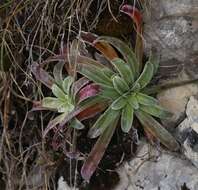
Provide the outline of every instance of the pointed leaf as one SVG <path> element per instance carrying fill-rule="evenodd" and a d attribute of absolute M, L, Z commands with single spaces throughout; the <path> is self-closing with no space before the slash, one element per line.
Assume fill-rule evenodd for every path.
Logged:
<path fill-rule="evenodd" d="M 93 66 L 91 65 L 96 66 L 102 68 L 103 68 L 106 66 L 97 61 L 91 58 L 85 56 L 79 55 L 77 55 L 76 62 L 77 63 L 80 65 L 89 65 Z M 69 55 L 67 60 L 65 61 L 69 61 L 69 60 L 71 56 Z"/>
<path fill-rule="evenodd" d="M 42 103 L 42 107 L 44 108 L 53 109 L 51 110 L 56 110 L 60 113 L 64 113 L 63 112 L 67 113 L 71 112 L 74 108 L 74 105 L 73 105 L 68 97 L 63 100 L 57 98 L 49 97 L 45 97 L 44 99 L 43 97 Z"/>
<path fill-rule="evenodd" d="M 139 64 L 140 70 L 142 66 L 143 49 L 142 32 L 142 14 L 140 12 L 135 6 L 129 5 L 126 4 L 121 7 L 121 12 L 125 13 L 126 14 L 135 22 L 137 35 L 136 36 L 135 53 Z"/>
<path fill-rule="evenodd" d="M 96 43 L 101 42 L 105 42 L 109 43 L 115 47 L 119 52 L 120 50 L 120 52 L 124 58 L 126 62 L 130 67 L 134 77 L 136 78 L 138 76 L 139 72 L 139 65 L 135 55 L 132 50 L 132 49 L 127 46 L 124 42 L 118 39 L 113 37 L 103 36 L 101 37 L 100 37 L 94 42 Z"/>
<path fill-rule="evenodd" d="M 122 111 L 121 120 L 121 128 L 123 132 L 128 133 L 132 126 L 133 120 L 133 115 L 134 111 L 132 107 L 130 106 L 132 105 L 127 104 Z"/>
<path fill-rule="evenodd" d="M 70 76 L 67 76 L 64 80 L 62 84 L 63 89 L 65 93 L 69 95 L 70 94 L 70 90 L 72 85 L 74 81 L 74 78 Z"/>
<path fill-rule="evenodd" d="M 56 83 L 61 86 L 62 85 L 63 77 L 62 73 L 64 64 L 64 62 L 61 62 L 57 63 L 54 67 L 53 72 L 54 78 Z"/>
<path fill-rule="evenodd" d="M 89 43 L 89 44 L 93 46 L 94 44 L 94 47 L 102 53 L 107 59 L 111 60 L 119 56 L 117 54 L 116 52 L 112 46 L 107 43 L 103 42 L 98 42 L 93 44 L 93 43 L 97 38 L 98 36 L 95 35 L 91 33 L 87 32 L 81 32 L 81 35 L 82 39 Z"/>
<path fill-rule="evenodd" d="M 60 104 L 60 102 L 57 98 L 53 97 L 46 97 L 42 99 L 41 104 L 42 107 L 52 109 L 57 110 L 57 108 Z"/>
<path fill-rule="evenodd" d="M 144 112 L 142 111 L 136 111 L 135 114 L 143 126 L 145 130 L 149 132 L 155 137 L 159 139 L 163 145 L 167 147 L 169 149 L 173 151 L 177 151 L 179 149 L 179 145 L 172 135 L 164 128 L 162 127 L 160 123 L 159 123 L 153 118 Z"/>
<path fill-rule="evenodd" d="M 42 100 L 40 101 L 33 101 L 33 106 L 31 110 L 30 109 L 29 113 L 31 116 L 31 112 L 37 111 L 48 110 L 56 111 L 58 109 L 54 108 L 44 107 L 42 105 Z M 46 98 L 48 98 L 47 96 Z"/>
<path fill-rule="evenodd" d="M 93 126 L 94 127 L 91 127 L 88 133 L 88 136 L 91 138 L 95 138 L 102 134 L 107 127 L 109 127 L 110 124 L 115 121 L 118 116 L 119 118 L 120 112 L 119 110 L 113 110 L 110 105 L 110 107 L 101 115 Z"/>
<path fill-rule="evenodd" d="M 152 54 L 151 54 L 149 58 L 149 61 L 152 65 L 153 63 L 154 70 L 154 74 L 156 74 L 159 67 L 159 58 L 158 58 Z"/>
<path fill-rule="evenodd" d="M 130 68 L 122 59 L 118 58 L 114 59 L 111 62 L 116 69 L 124 80 L 126 81 L 128 85 L 129 85 L 134 82 L 134 78 L 133 73 L 132 73 Z"/>
<path fill-rule="evenodd" d="M 73 76 L 76 71 L 76 66 L 79 67 L 83 65 L 87 65 L 92 66 L 92 65 L 96 66 L 100 68 L 104 68 L 105 66 L 99 62 L 91 58 L 85 56 L 79 55 L 74 55 L 70 54 L 66 56 L 59 55 L 61 56 L 56 56 L 54 59 L 54 61 L 58 61 L 57 60 L 66 62 L 67 64 L 65 65 L 69 68 L 66 69 L 68 70 L 70 75 Z M 72 61 L 75 61 L 75 64 L 68 64 Z M 51 61 L 53 60 L 52 58 Z"/>
<path fill-rule="evenodd" d="M 172 116 L 172 115 L 171 113 L 160 106 L 158 105 L 151 105 L 145 106 L 147 105 L 141 105 L 140 108 L 141 110 L 149 114 L 159 118 L 164 118 L 164 119 Z"/>
<path fill-rule="evenodd" d="M 136 97 L 139 103 L 140 104 L 145 105 L 149 105 L 147 106 L 152 105 L 150 106 L 155 105 L 158 103 L 158 100 L 152 97 L 142 93 L 138 93 L 137 92 Z"/>
<path fill-rule="evenodd" d="M 52 92 L 57 98 L 62 99 L 64 100 L 67 96 L 67 93 L 66 95 L 60 87 L 57 86 L 59 85 L 53 84 L 52 87 Z"/>
<path fill-rule="evenodd" d="M 143 70 L 140 76 L 136 82 L 137 83 L 139 83 L 141 87 L 142 88 L 143 88 L 150 82 L 152 78 L 154 73 L 153 74 L 154 70 L 153 65 L 149 62 L 148 61 L 145 65 Z"/>
<path fill-rule="evenodd" d="M 76 97 L 76 95 L 80 90 L 81 89 L 90 82 L 90 80 L 84 77 L 83 77 L 79 79 L 75 82 L 74 81 L 73 90 L 73 96 Z"/>
<path fill-rule="evenodd" d="M 129 90 L 129 86 L 127 84 L 121 77 L 117 76 L 113 76 L 112 81 L 113 81 L 113 85 L 116 91 L 121 95 L 122 95 L 127 91 Z"/>
<path fill-rule="evenodd" d="M 118 118 L 111 123 L 110 123 L 109 127 L 107 127 L 103 134 L 100 136 L 90 153 L 88 157 L 83 165 L 81 169 L 81 174 L 84 180 L 85 179 L 87 181 L 89 180 L 95 171 L 98 165 L 104 154 L 107 147 L 110 142 L 113 135 L 117 126 L 118 120 Z"/>
<path fill-rule="evenodd" d="M 113 110 L 119 110 L 123 108 L 127 103 L 127 101 L 126 97 L 120 96 L 122 97 L 120 97 L 116 100 L 113 102 L 111 106 Z"/>
<path fill-rule="evenodd" d="M 69 127 L 80 130 L 81 128 L 82 130 L 85 126 L 76 118 L 73 118 L 69 126 Z"/>
<path fill-rule="evenodd" d="M 92 83 L 93 84 L 90 84 L 84 87 L 79 91 L 78 96 L 78 103 L 90 97 L 95 96 L 99 94 L 101 90 L 100 91 L 100 86 L 96 84 Z"/>
<path fill-rule="evenodd" d="M 100 70 L 102 69 L 96 66 L 83 65 L 83 66 L 81 65 L 79 69 L 78 67 L 78 72 L 85 76 L 86 77 L 90 80 L 96 83 L 101 85 L 102 86 L 110 86 L 111 88 L 112 84 L 111 79 Z"/>
<path fill-rule="evenodd" d="M 132 18 L 136 25 L 137 31 L 139 33 L 140 33 L 142 25 L 142 20 L 143 22 L 142 15 L 139 10 L 135 7 L 130 5 L 125 4 L 125 6 L 124 4 L 121 8 L 121 12 L 125 13 L 126 14 Z"/>

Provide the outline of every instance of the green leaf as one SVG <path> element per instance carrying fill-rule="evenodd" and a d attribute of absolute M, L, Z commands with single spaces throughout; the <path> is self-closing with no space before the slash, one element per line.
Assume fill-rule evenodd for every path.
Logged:
<path fill-rule="evenodd" d="M 56 83 L 61 86 L 62 84 L 63 79 L 62 72 L 64 64 L 64 62 L 61 62 L 57 63 L 54 67 L 53 72 L 54 78 Z"/>
<path fill-rule="evenodd" d="M 74 110 L 74 105 L 72 104 L 70 99 L 69 98 L 67 99 L 61 102 L 63 103 L 58 107 L 57 106 L 58 112 L 62 113 L 61 112 L 69 113 Z"/>
<path fill-rule="evenodd" d="M 77 118 L 73 118 L 69 126 L 72 128 L 77 129 L 79 130 L 84 128 L 85 127 Z"/>
<path fill-rule="evenodd" d="M 149 132 L 149 133 L 160 140 L 162 144 L 168 148 L 169 149 L 173 151 L 177 151 L 179 149 L 179 145 L 172 135 L 165 129 L 163 128 L 161 124 L 157 122 L 154 118 L 145 113 L 145 112 L 138 110 L 139 111 L 135 112 L 136 117 L 137 117 L 143 126 L 145 128 L 143 129 Z"/>
<path fill-rule="evenodd" d="M 120 95 L 113 87 L 102 87 L 102 92 L 101 90 L 100 96 L 101 96 L 108 99 L 113 100 L 117 99 Z"/>
<path fill-rule="evenodd" d="M 68 98 L 70 97 L 65 98 L 64 100 L 56 98 L 50 97 L 45 97 L 44 99 L 43 97 L 42 103 L 42 107 L 50 109 L 54 109 L 58 111 L 60 113 L 66 112 L 67 113 L 71 112 L 74 108 L 74 105 L 72 104 L 70 99 Z"/>
<path fill-rule="evenodd" d="M 143 70 L 140 76 L 137 80 L 136 83 L 139 83 L 141 88 L 143 88 L 150 82 L 152 78 L 154 73 L 152 72 L 154 71 L 153 64 L 152 64 L 149 62 L 148 61 L 145 65 Z"/>
<path fill-rule="evenodd" d="M 124 80 L 126 81 L 128 85 L 129 85 L 134 82 L 134 76 L 129 66 L 129 65 L 126 64 L 123 60 L 119 58 L 116 58 L 111 61 L 111 62 L 116 69 Z"/>
<path fill-rule="evenodd" d="M 141 93 L 137 93 L 136 96 L 137 99 L 139 104 L 145 105 L 149 105 L 147 106 L 152 105 L 150 106 L 155 105 L 158 103 L 157 99 L 154 98 L 145 94 Z"/>
<path fill-rule="evenodd" d="M 106 102 L 106 103 L 108 106 L 108 101 L 107 103 L 105 98 L 99 96 L 99 95 L 97 96 L 96 96 L 88 98 L 85 100 L 81 102 L 80 103 L 80 104 L 75 107 L 74 110 L 69 113 L 68 114 L 63 121 L 62 123 L 61 121 L 60 127 L 62 127 L 70 120 L 74 117 L 78 115 L 79 114 L 92 106 L 93 106 L 98 103 L 102 102 Z"/>
<path fill-rule="evenodd" d="M 122 97 L 120 97 L 113 102 L 111 106 L 113 110 L 119 110 L 123 108 L 127 103 L 127 101 L 126 97 L 120 96 Z"/>
<path fill-rule="evenodd" d="M 115 119 L 120 116 L 120 111 L 118 110 L 113 110 L 110 105 L 110 107 L 101 115 L 93 126 L 94 127 L 91 127 L 88 133 L 88 136 L 91 138 L 95 138 L 102 134 L 107 127 L 109 127 L 109 125 L 113 122 L 114 122 Z"/>
<path fill-rule="evenodd" d="M 114 87 L 117 92 L 121 95 L 122 95 L 127 91 L 129 90 L 129 86 L 127 84 L 121 77 L 117 76 L 113 76 L 112 78 L 113 84 Z"/>
<path fill-rule="evenodd" d="M 114 37 L 102 36 L 103 37 L 99 37 L 96 41 L 96 42 L 98 41 L 102 41 L 107 42 L 114 46 L 123 56 L 125 60 L 130 67 L 134 77 L 136 78 L 139 74 L 139 65 L 135 54 L 129 46 L 128 46 L 122 41 Z"/>
<path fill-rule="evenodd" d="M 172 114 L 160 106 L 158 105 L 152 105 L 144 106 L 146 105 L 141 105 L 140 108 L 141 110 L 153 116 L 160 118 L 165 118 L 165 119 L 172 116 Z"/>
<path fill-rule="evenodd" d="M 64 80 L 62 86 L 65 93 L 69 95 L 70 94 L 70 90 L 73 83 L 74 82 L 74 78 L 70 76 L 67 76 Z"/>
<path fill-rule="evenodd" d="M 152 64 L 153 64 L 154 70 L 154 74 L 156 74 L 159 67 L 159 58 L 158 58 L 152 54 L 151 54 L 148 61 Z"/>
<path fill-rule="evenodd" d="M 57 98 L 62 99 L 64 100 L 66 96 L 67 98 L 67 94 L 65 94 L 63 90 L 59 87 L 57 86 L 59 85 L 53 84 L 52 87 L 52 92 Z"/>
<path fill-rule="evenodd" d="M 53 109 L 57 110 L 57 108 L 60 104 L 60 102 L 57 98 L 53 97 L 46 97 L 42 99 L 41 103 L 42 107 L 49 108 L 49 109 Z M 61 103 L 62 105 L 62 102 Z"/>
<path fill-rule="evenodd" d="M 136 95 L 136 93 L 133 93 L 127 97 L 129 103 L 133 108 L 134 109 L 136 110 L 139 109 L 139 105 Z"/>
<path fill-rule="evenodd" d="M 78 72 L 85 76 L 86 77 L 90 80 L 102 86 L 112 87 L 111 77 L 110 79 L 106 74 L 102 72 L 101 68 L 93 65 L 92 66 L 88 65 L 82 65 L 79 69 L 78 67 Z"/>
<path fill-rule="evenodd" d="M 133 115 L 134 111 L 132 107 L 130 106 L 132 105 L 127 104 L 122 111 L 121 120 L 121 127 L 122 131 L 128 133 L 132 126 L 133 120 Z"/>
<path fill-rule="evenodd" d="M 108 77 L 108 81 L 115 73 L 107 67 L 106 67 L 101 69 L 101 73 L 103 73 L 105 77 Z"/>

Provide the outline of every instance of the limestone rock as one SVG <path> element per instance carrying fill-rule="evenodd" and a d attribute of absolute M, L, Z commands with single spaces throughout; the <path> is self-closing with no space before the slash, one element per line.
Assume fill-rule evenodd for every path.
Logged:
<path fill-rule="evenodd" d="M 198 123 L 198 100 L 194 97 L 192 96 L 189 101 L 187 105 L 186 114 L 187 116 L 185 120 L 178 126 L 177 131 L 177 136 L 183 147 L 183 151 L 185 156 L 198 168 L 198 129 L 197 131 Z"/>
<path fill-rule="evenodd" d="M 165 0 L 151 0 L 146 7 L 144 18 L 145 23 L 144 28 L 144 35 L 146 52 L 149 54 L 151 48 L 155 48 L 161 56 L 160 64 L 161 74 L 171 74 L 173 75 L 178 73 L 181 69 L 185 67 L 192 75 L 196 74 L 198 70 L 197 64 L 198 64 L 198 25 L 198 0 Z"/>
<path fill-rule="evenodd" d="M 189 99 L 192 95 L 198 94 L 198 88 L 197 84 L 189 84 L 187 85 L 181 86 L 173 88 L 168 89 L 161 92 L 157 95 L 160 105 L 161 105 L 168 110 L 173 113 L 173 117 L 171 118 L 167 121 L 163 121 L 163 124 L 168 127 L 172 127 L 177 125 L 178 123 L 179 122 L 183 120 L 185 116 L 185 111 L 186 105 Z M 187 75 L 184 73 L 182 73 L 176 78 L 168 80 L 165 82 L 163 83 L 173 83 L 181 81 L 188 80 L 189 79 Z"/>
<path fill-rule="evenodd" d="M 135 159 L 133 159 L 129 162 L 124 164 L 118 171 L 120 175 L 120 183 L 115 190 L 159 190 L 157 189 L 164 190 L 176 190 L 181 189 L 185 187 L 191 190 L 198 190 L 198 179 L 197 181 L 198 170 L 187 160 L 186 160 L 179 155 L 172 153 L 164 151 L 159 154 L 157 150 L 152 147 L 149 147 L 148 143 L 143 143 L 140 147 L 138 154 Z"/>

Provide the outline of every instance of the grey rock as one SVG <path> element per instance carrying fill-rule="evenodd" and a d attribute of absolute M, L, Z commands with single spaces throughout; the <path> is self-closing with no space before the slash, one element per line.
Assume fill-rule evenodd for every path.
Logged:
<path fill-rule="evenodd" d="M 74 187 L 69 187 L 69 185 L 65 182 L 63 177 L 61 176 L 58 180 L 58 185 L 57 190 L 78 190 L 78 188 Z"/>
<path fill-rule="evenodd" d="M 146 51 L 149 55 L 151 48 L 155 48 L 158 52 L 157 53 L 161 56 L 160 65 L 161 73 L 169 75 L 175 75 L 184 68 L 194 75 L 196 74 L 198 70 L 197 66 L 198 56 L 198 5 L 198 0 L 165 0 L 151 0 L 146 7 L 144 18 L 145 23 L 144 28 L 144 41 Z"/>
<path fill-rule="evenodd" d="M 164 151 L 159 154 L 158 150 L 152 147 L 148 144 L 144 142 L 139 147 L 138 153 L 136 157 L 130 161 L 124 164 L 118 171 L 121 179 L 119 184 L 115 190 L 143 190 L 141 189 L 148 190 L 175 190 L 182 189 L 182 187 L 186 187 L 192 190 L 198 190 L 198 180 L 197 178 L 198 174 L 198 170 L 187 160 L 186 160 L 179 155 Z"/>
<path fill-rule="evenodd" d="M 157 95 L 157 99 L 159 100 L 160 105 L 161 105 L 172 113 L 173 113 L 173 116 L 167 120 L 163 120 L 162 123 L 167 127 L 176 127 L 176 125 L 182 121 L 185 117 L 185 112 L 186 106 L 190 97 L 193 95 L 198 94 L 198 88 L 197 84 L 187 84 L 189 85 L 185 85 L 173 88 L 168 89 L 161 92 Z M 168 80 L 161 82 L 164 83 L 172 83 L 184 81 L 189 79 L 189 76 L 184 72 L 182 72 L 178 77 L 172 78 Z"/>
<path fill-rule="evenodd" d="M 178 139 L 181 143 L 183 148 L 184 155 L 198 168 L 198 100 L 193 96 L 192 96 L 189 101 L 187 105 L 186 112 L 186 119 L 178 126 L 177 131 L 177 135 L 176 135 Z"/>

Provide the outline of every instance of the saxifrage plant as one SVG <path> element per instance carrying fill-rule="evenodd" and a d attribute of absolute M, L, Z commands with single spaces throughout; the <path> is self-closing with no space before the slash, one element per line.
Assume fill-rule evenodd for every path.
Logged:
<path fill-rule="evenodd" d="M 99 99 L 102 100 L 101 98 L 95 99 L 91 99 L 91 97 L 95 97 L 100 91 L 100 86 L 95 84 L 91 83 L 87 78 L 83 77 L 75 81 L 75 77 L 68 75 L 67 77 L 63 77 L 64 62 L 58 62 L 54 67 L 53 73 L 53 77 L 40 66 L 39 64 L 35 63 L 33 64 L 31 69 L 35 76 L 37 80 L 41 81 L 46 86 L 51 89 L 52 96 L 48 97 L 44 97 L 41 101 L 35 103 L 33 107 L 32 111 L 41 110 L 49 110 L 59 113 L 54 119 L 50 121 L 48 125 L 45 129 L 43 133 L 44 138 L 50 130 L 59 125 L 67 119 L 68 120 L 60 129 L 66 128 L 65 126 L 74 128 L 75 129 L 83 129 L 84 125 L 80 122 L 91 117 L 104 110 L 106 106 L 105 102 L 98 104 Z"/>
<path fill-rule="evenodd" d="M 119 120 L 121 121 L 121 128 L 123 132 L 129 132 L 132 126 L 134 115 L 136 116 L 144 128 L 143 129 L 159 139 L 161 143 L 171 150 L 175 151 L 179 149 L 179 145 L 171 134 L 167 130 L 163 128 L 159 122 L 154 119 L 154 117 L 161 118 L 168 118 L 171 114 L 159 105 L 156 99 L 146 94 L 147 90 L 147 87 L 156 71 L 157 65 L 154 61 L 153 57 L 150 57 L 146 63 L 142 71 L 141 71 L 135 54 L 124 42 L 116 38 L 103 36 L 105 37 L 100 37 L 93 43 L 98 43 L 98 42 L 111 44 L 114 47 L 120 52 L 123 58 L 114 58 L 110 60 L 111 66 L 103 66 L 102 68 L 96 65 L 86 64 L 78 64 L 77 71 L 101 87 L 101 93 L 98 95 L 107 100 L 109 105 L 103 114 L 98 119 L 88 132 L 88 137 L 93 138 L 100 137 L 89 155 L 82 168 L 81 173 L 84 179 L 89 180 L 89 179 L 95 170 L 114 132 Z"/>

